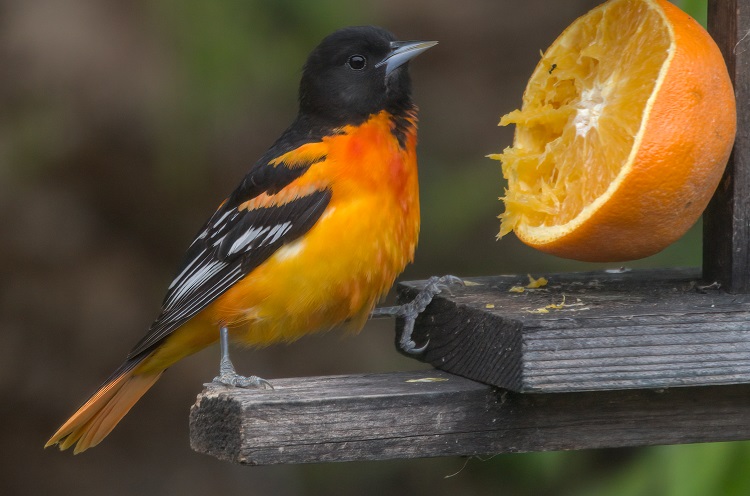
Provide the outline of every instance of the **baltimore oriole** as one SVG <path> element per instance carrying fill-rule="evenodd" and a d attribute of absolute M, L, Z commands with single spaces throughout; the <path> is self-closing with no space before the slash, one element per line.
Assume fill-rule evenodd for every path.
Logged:
<path fill-rule="evenodd" d="M 415 41 L 399 42 L 385 29 L 370 26 L 344 28 L 328 36 L 312 51 L 304 67 L 299 88 L 299 113 L 292 124 L 259 160 L 198 233 L 165 296 L 161 312 L 144 337 L 128 354 L 126 360 L 50 439 L 46 446 L 57 444 L 63 450 L 75 445 L 75 454 L 99 444 L 169 366 L 222 338 L 222 365 L 216 381 L 233 385 L 266 387 L 269 383 L 256 377 L 244 378 L 235 374 L 228 357 L 227 336 L 248 346 L 295 340 L 305 334 L 344 324 L 359 331 L 377 302 L 413 258 L 420 226 L 416 155 L 417 133 L 417 107 L 412 103 L 407 61 L 437 43 Z M 420 351 L 406 338 L 406 350 Z"/>

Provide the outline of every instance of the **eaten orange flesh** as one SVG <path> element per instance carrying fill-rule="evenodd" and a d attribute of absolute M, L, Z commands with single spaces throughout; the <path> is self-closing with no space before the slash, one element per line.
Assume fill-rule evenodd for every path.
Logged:
<path fill-rule="evenodd" d="M 610 0 L 573 22 L 546 51 L 527 84 L 521 108 L 502 117 L 500 125 L 516 124 L 514 145 L 491 157 L 502 161 L 503 176 L 508 180 L 499 237 L 512 231 L 528 245 L 559 256 L 587 261 L 626 261 L 655 254 L 683 235 L 698 219 L 720 181 L 734 141 L 736 118 L 734 94 L 722 55 L 713 40 L 697 22 L 665 0 Z"/>

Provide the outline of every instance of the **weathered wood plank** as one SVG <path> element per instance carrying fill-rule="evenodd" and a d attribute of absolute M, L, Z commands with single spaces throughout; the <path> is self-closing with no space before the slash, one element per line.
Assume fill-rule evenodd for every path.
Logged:
<path fill-rule="evenodd" d="M 417 320 L 413 337 L 418 346 L 430 341 L 426 351 L 416 358 L 443 370 L 489 384 L 521 392 L 555 392 L 744 383 L 750 381 L 750 295 L 730 294 L 711 287 L 702 287 L 698 269 L 663 269 L 617 273 L 597 272 L 550 275 L 547 287 L 515 293 L 509 289 L 528 283 L 526 276 L 501 276 L 470 279 L 470 286 L 453 290 L 453 294 L 438 296 Z M 400 301 L 410 300 L 422 283 L 416 282 L 399 285 Z M 396 340 L 400 337 L 400 323 Z"/>
<path fill-rule="evenodd" d="M 738 121 L 736 142 L 726 170 L 718 189 L 704 214 L 703 259 L 704 274 L 707 281 L 719 281 L 725 289 L 731 292 L 744 293 L 750 292 L 750 3 L 746 0 L 708 0 L 708 28 L 722 51 L 735 87 Z"/>
<path fill-rule="evenodd" d="M 190 414 L 191 445 L 194 450 L 237 463 L 250 464 L 300 463 L 464 455 L 482 455 L 513 452 L 560 450 L 739 440 L 750 439 L 750 385 L 643 390 L 582 392 L 554 394 L 520 394 L 503 391 L 439 371 L 368 375 L 282 379 L 274 381 L 274 391 L 211 387 L 200 394 Z"/>

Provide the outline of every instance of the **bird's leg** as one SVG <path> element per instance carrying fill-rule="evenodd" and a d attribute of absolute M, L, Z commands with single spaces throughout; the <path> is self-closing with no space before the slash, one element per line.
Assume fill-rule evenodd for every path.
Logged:
<path fill-rule="evenodd" d="M 450 285 L 459 285 L 463 286 L 464 282 L 460 278 L 450 275 L 440 277 L 434 276 L 429 279 L 423 288 L 412 301 L 398 306 L 378 308 L 374 309 L 371 314 L 371 318 L 387 317 L 400 317 L 404 318 L 404 325 L 399 344 L 400 348 L 405 352 L 411 354 L 419 354 L 425 351 L 429 343 L 429 341 L 417 349 L 416 343 L 412 340 L 412 335 L 416 318 L 429 304 L 435 296 L 445 290 L 449 291 Z"/>
<path fill-rule="evenodd" d="M 207 386 L 218 384 L 228 386 L 247 388 L 254 388 L 273 389 L 273 386 L 266 380 L 256 376 L 245 377 L 237 374 L 231 361 L 229 355 L 228 330 L 226 326 L 222 326 L 220 330 L 220 340 L 221 358 L 219 375 L 213 379 L 212 383 L 206 384 Z"/>

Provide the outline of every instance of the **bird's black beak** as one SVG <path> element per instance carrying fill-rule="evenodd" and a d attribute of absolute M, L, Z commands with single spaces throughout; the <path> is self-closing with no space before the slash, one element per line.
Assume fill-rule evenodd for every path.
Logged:
<path fill-rule="evenodd" d="M 434 46 L 439 42 L 435 41 L 394 41 L 390 43 L 391 52 L 381 61 L 375 65 L 376 68 L 385 65 L 386 76 L 394 70 L 421 53 Z"/>

